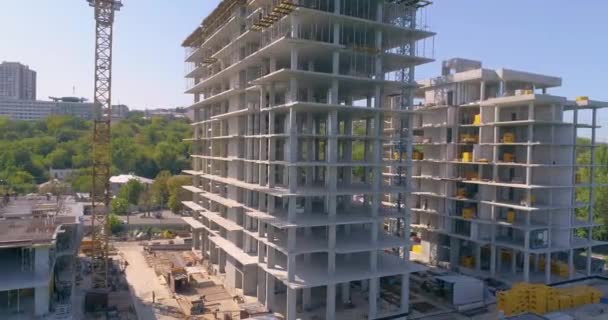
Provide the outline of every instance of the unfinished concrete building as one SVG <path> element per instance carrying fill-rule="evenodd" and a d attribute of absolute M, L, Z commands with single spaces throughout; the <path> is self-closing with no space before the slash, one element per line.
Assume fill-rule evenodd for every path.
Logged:
<path fill-rule="evenodd" d="M 194 197 L 185 203 L 195 214 L 186 220 L 193 230 L 193 250 L 203 256 L 211 271 L 224 276 L 226 285 L 265 304 L 270 311 L 281 312 L 289 319 L 318 317 L 322 319 L 375 317 L 408 313 L 408 274 L 421 268 L 409 262 L 409 235 L 389 234 L 383 228 L 386 218 L 399 219 L 401 225 L 409 225 L 404 195 L 409 179 L 408 142 L 407 117 L 413 98 L 415 66 L 429 61 L 417 44 L 434 35 L 424 29 L 417 12 L 430 1 L 340 0 L 256 0 L 244 1 L 226 0 L 186 39 L 189 87 L 187 92 L 194 95 L 193 109 L 195 114 L 192 163 L 193 185 L 186 187 Z M 379 299 L 382 289 L 389 293 L 393 300 Z M 400 206 L 386 199 L 403 199 Z"/>
<path fill-rule="evenodd" d="M 53 201 L 25 199 L 9 199 L 6 195 L 0 206 L 0 319 L 31 319 L 38 318 L 47 314 L 61 304 L 68 303 L 60 300 L 64 296 L 69 297 L 73 275 L 70 271 L 78 248 L 78 240 L 82 232 L 75 214 L 57 216 L 57 203 Z"/>
<path fill-rule="evenodd" d="M 452 59 L 443 63 L 443 71 L 440 77 L 422 82 L 419 98 L 424 99 L 416 108 L 413 122 L 415 150 L 413 154 L 415 190 L 413 194 L 412 224 L 416 240 L 411 257 L 480 276 L 497 278 L 508 282 L 523 281 L 550 283 L 592 274 L 601 271 L 603 262 L 592 257 L 592 248 L 606 243 L 592 240 L 594 191 L 599 185 L 594 182 L 595 166 L 594 159 L 598 109 L 608 105 L 581 96 L 574 101 L 548 94 L 548 90 L 561 85 L 561 78 L 506 69 L 483 69 L 481 62 L 462 59 Z M 591 153 L 590 161 L 582 163 L 577 155 L 586 151 Z M 576 141 L 581 136 L 591 138 L 590 144 Z M 587 201 L 578 200 L 576 194 L 587 197 Z"/>

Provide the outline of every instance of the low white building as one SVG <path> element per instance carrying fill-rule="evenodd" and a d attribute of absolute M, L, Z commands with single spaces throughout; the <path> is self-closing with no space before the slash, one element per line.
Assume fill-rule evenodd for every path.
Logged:
<path fill-rule="evenodd" d="M 121 187 L 126 184 L 131 180 L 135 180 L 143 184 L 151 184 L 155 181 L 153 179 L 149 179 L 144 177 L 137 176 L 132 174 L 121 174 L 123 175 L 112 176 L 110 179 L 110 186 L 112 194 L 117 194 Z"/>

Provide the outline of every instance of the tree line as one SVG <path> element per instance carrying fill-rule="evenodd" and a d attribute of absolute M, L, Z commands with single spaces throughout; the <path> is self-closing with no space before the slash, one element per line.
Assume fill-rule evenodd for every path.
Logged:
<path fill-rule="evenodd" d="M 69 116 L 51 116 L 41 121 L 19 121 L 0 117 L 0 189 L 23 194 L 36 191 L 37 185 L 51 180 L 50 169 L 76 169 L 68 180 L 73 192 L 89 192 L 91 185 L 90 170 L 92 164 L 91 153 L 92 122 Z M 162 171 L 169 175 L 174 175 L 189 167 L 189 159 L 190 145 L 182 140 L 191 136 L 191 128 L 186 120 L 168 120 L 163 118 L 143 119 L 139 113 L 132 113 L 125 119 L 112 125 L 112 174 L 129 173 L 149 178 L 156 178 Z"/>

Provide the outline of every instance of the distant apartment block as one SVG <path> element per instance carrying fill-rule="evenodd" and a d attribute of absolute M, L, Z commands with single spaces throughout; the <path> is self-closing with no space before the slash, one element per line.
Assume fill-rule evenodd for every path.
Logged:
<path fill-rule="evenodd" d="M 479 276 L 496 278 L 509 282 L 523 281 L 548 283 L 591 275 L 602 270 L 604 260 L 594 258 L 593 249 L 606 243 L 593 240 L 592 233 L 596 223 L 593 218 L 595 190 L 599 185 L 594 182 L 595 166 L 594 160 L 598 110 L 608 104 L 580 96 L 573 101 L 549 94 L 549 90 L 562 84 L 561 78 L 507 69 L 485 69 L 480 61 L 454 59 L 443 62 L 442 76 L 421 82 L 419 97 L 423 101 L 415 108 L 413 123 L 414 137 L 412 203 L 413 258 Z M 590 152 L 590 160 L 584 163 L 577 162 L 579 152 Z M 591 144 L 578 144 L 578 136 L 590 138 Z M 589 175 L 579 176 L 579 168 L 585 168 Z"/>
<path fill-rule="evenodd" d="M 0 99 L 36 100 L 36 72 L 32 70 L 27 66 L 17 62 L 2 62 L 0 65 Z"/>
<path fill-rule="evenodd" d="M 184 203 L 195 214 L 185 219 L 192 227 L 193 249 L 215 273 L 222 275 L 228 288 L 246 296 L 254 297 L 270 310 L 284 314 L 286 319 L 373 319 L 383 316 L 404 316 L 409 310 L 409 274 L 423 268 L 409 261 L 409 233 L 393 234 L 384 229 L 385 220 L 392 219 L 409 226 L 406 199 L 410 162 L 406 152 L 395 158 L 393 152 L 411 149 L 407 120 L 413 100 L 415 66 L 429 62 L 416 46 L 434 33 L 425 31 L 416 12 L 429 1 L 340 0 L 260 1 L 225 0 L 186 40 L 189 86 L 187 93 L 194 94 L 194 127 L 192 165 L 193 185 L 184 188 L 192 192 L 192 200 Z M 390 304 L 380 298 L 380 292 L 390 292 L 394 298 Z M 402 199 L 400 206 L 386 199 Z"/>
<path fill-rule="evenodd" d="M 85 102 L 86 99 L 71 97 L 64 97 L 60 98 L 50 98 L 54 101 L 25 100 L 11 99 L 6 99 L 0 98 L 0 117 L 6 117 L 15 120 L 41 120 L 51 115 L 69 115 L 88 120 L 92 119 L 93 115 L 93 103 Z"/>

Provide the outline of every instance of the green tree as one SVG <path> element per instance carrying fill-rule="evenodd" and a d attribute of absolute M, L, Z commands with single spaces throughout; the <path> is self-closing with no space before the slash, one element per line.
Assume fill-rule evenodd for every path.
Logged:
<path fill-rule="evenodd" d="M 122 198 L 113 198 L 111 204 L 111 213 L 117 215 L 127 215 L 129 210 L 129 204 L 127 200 Z"/>
<path fill-rule="evenodd" d="M 182 175 L 178 176 L 174 176 L 168 179 L 167 184 L 169 192 L 169 197 L 168 204 L 171 211 L 175 213 L 179 213 L 183 208 L 182 201 L 188 200 L 189 193 L 181 187 L 192 183 L 192 178 L 188 176 Z"/>
<path fill-rule="evenodd" d="M 110 214 L 108 217 L 108 224 L 110 228 L 110 231 L 115 234 L 121 231 L 122 229 L 122 222 L 119 217 L 115 214 Z"/>
<path fill-rule="evenodd" d="M 153 202 L 163 208 L 166 206 L 169 199 L 170 194 L 168 186 L 168 181 L 171 177 L 171 172 L 164 170 L 159 172 L 154 181 L 151 187 Z"/>
<path fill-rule="evenodd" d="M 71 186 L 73 191 L 76 192 L 90 193 L 92 188 L 92 173 L 91 169 L 82 169 L 74 171 L 66 180 Z"/>
<path fill-rule="evenodd" d="M 57 148 L 49 154 L 46 157 L 48 165 L 53 168 L 58 169 L 65 169 L 71 167 L 71 154 L 66 150 L 62 148 Z"/>
<path fill-rule="evenodd" d="M 124 185 L 120 189 L 117 196 L 126 200 L 129 204 L 137 205 L 141 194 L 145 191 L 145 186 L 141 183 L 135 179 L 131 179 Z"/>
<path fill-rule="evenodd" d="M 158 167 L 162 170 L 168 170 L 173 173 L 177 173 L 180 169 L 178 165 L 179 151 L 175 146 L 175 145 L 166 141 L 163 141 L 156 145 L 154 155 L 154 159 Z"/>
<path fill-rule="evenodd" d="M 149 189 L 145 189 L 140 195 L 137 203 L 141 210 L 142 208 L 147 216 L 150 216 L 150 213 L 152 209 L 153 204 L 153 200 L 151 192 Z"/>

